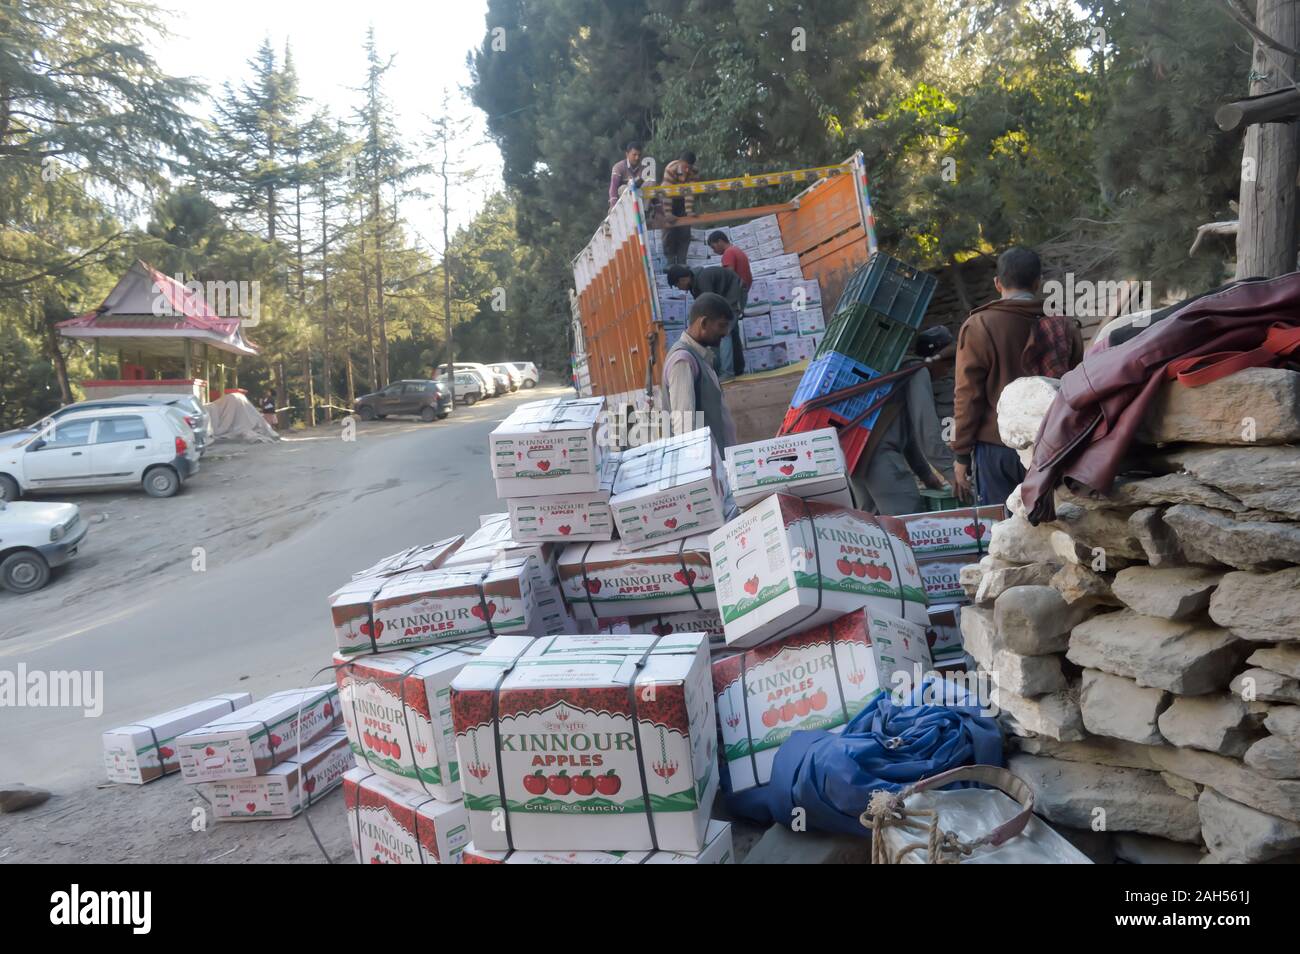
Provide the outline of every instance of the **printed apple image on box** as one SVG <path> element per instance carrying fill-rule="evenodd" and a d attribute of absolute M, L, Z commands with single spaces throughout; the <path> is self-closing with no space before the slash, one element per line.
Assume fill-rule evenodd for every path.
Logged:
<path fill-rule="evenodd" d="M 798 632 L 865 606 L 924 625 L 927 604 L 921 576 L 908 544 L 904 527 L 896 518 L 871 515 L 837 505 L 808 501 L 786 494 L 773 494 L 709 536 L 714 580 L 728 645 L 738 648 L 754 647 L 775 636 Z"/>
<path fill-rule="evenodd" d="M 699 535 L 642 548 L 630 548 L 622 541 L 570 545 L 561 553 L 558 564 L 562 594 L 574 615 L 578 620 L 716 609 L 717 604 L 707 536 Z"/>
<path fill-rule="evenodd" d="M 968 599 L 960 581 L 961 567 L 978 561 L 978 556 L 971 554 L 957 554 L 917 560 L 926 595 L 930 604 L 953 602 L 964 602 Z"/>
<path fill-rule="evenodd" d="M 142 784 L 181 770 L 175 740 L 176 736 L 205 724 L 222 714 L 232 712 L 251 704 L 251 696 L 247 693 L 220 694 L 107 731 L 102 736 L 105 766 L 109 781 L 127 784 Z"/>
<path fill-rule="evenodd" d="M 769 343 L 773 337 L 773 329 L 772 322 L 769 316 L 748 316 L 741 322 L 742 338 L 744 345 L 748 348 Z"/>
<path fill-rule="evenodd" d="M 846 506 L 852 506 L 846 475 L 845 461 L 836 429 L 826 428 L 726 448 L 726 470 L 728 483 L 738 506 L 744 510 L 774 492 L 790 493 L 801 498 Z"/>
<path fill-rule="evenodd" d="M 499 851 L 481 850 L 471 842 L 465 849 L 462 861 L 466 864 L 727 864 L 734 863 L 731 825 L 726 821 L 710 820 L 707 828 L 704 845 L 698 853 L 660 851 L 656 852 L 636 851 Z"/>
<path fill-rule="evenodd" d="M 960 619 L 961 605 L 956 603 L 943 603 L 929 606 L 928 614 L 927 639 L 931 656 L 935 666 L 949 666 L 964 662 L 965 652 L 960 629 Z"/>
<path fill-rule="evenodd" d="M 343 775 L 343 791 L 347 820 L 356 860 L 360 864 L 460 864 L 469 836 L 466 811 L 462 801 L 446 802 L 433 800 L 420 791 L 397 786 L 387 779 L 359 766 Z"/>
<path fill-rule="evenodd" d="M 576 541 L 608 541 L 614 536 L 614 521 L 610 498 L 621 455 L 617 452 L 607 452 L 602 463 L 601 489 L 596 492 L 585 494 L 567 494 L 514 498 L 507 501 L 513 538 L 522 542 L 548 541 L 561 543 Z"/>
<path fill-rule="evenodd" d="M 358 764 L 396 784 L 448 802 L 460 798 L 459 769 L 456 759 L 454 731 L 450 715 L 450 683 L 466 662 L 478 656 L 488 640 L 476 640 L 439 646 L 361 656 L 334 655 L 333 662 L 346 734 Z"/>
<path fill-rule="evenodd" d="M 723 524 L 726 492 L 724 470 L 708 428 L 701 428 L 684 434 L 648 443 L 624 452 L 614 483 L 611 503 L 618 535 L 626 546 L 649 545 L 661 541 L 678 539 L 711 530 Z"/>
<path fill-rule="evenodd" d="M 342 725 L 338 692 L 333 684 L 299 689 L 284 690 L 230 713 L 220 716 L 197 728 L 177 736 L 175 740 L 183 778 L 191 782 L 210 781 L 266 775 L 272 768 L 296 755 L 300 747 L 305 748 Z"/>
<path fill-rule="evenodd" d="M 634 616 L 627 619 L 626 627 L 621 631 L 657 635 L 665 635 L 679 633 L 703 633 L 708 636 L 711 655 L 727 650 L 720 614 L 716 608 L 709 609 L 676 613 Z"/>
<path fill-rule="evenodd" d="M 994 524 L 1005 519 L 1005 508 L 999 504 L 980 507 L 912 514 L 898 517 L 907 527 L 911 548 L 919 559 L 945 555 L 987 552 Z"/>
<path fill-rule="evenodd" d="M 464 795 L 474 844 L 486 850 L 655 850 L 698 852 L 703 846 L 716 786 L 716 725 L 709 673 L 707 637 L 700 633 L 663 636 L 564 636 L 535 640 L 502 636 L 463 668 L 452 685 L 452 706 Z"/>
<path fill-rule="evenodd" d="M 713 661 L 712 674 L 722 742 L 723 784 L 728 791 L 736 792 L 768 783 L 778 747 L 795 731 L 822 729 L 838 732 L 882 691 L 887 691 L 895 654 L 888 649 L 907 640 L 924 647 L 925 629 L 884 613 L 860 609 L 808 630 L 769 642 L 755 649 L 736 652 Z"/>
<path fill-rule="evenodd" d="M 508 633 L 527 632 L 532 621 L 533 602 L 532 581 L 536 571 L 527 557 L 502 557 L 489 564 L 444 567 L 426 572 L 413 572 L 351 581 L 331 595 L 330 602 L 338 650 L 345 654 L 379 652 Z"/>
<path fill-rule="evenodd" d="M 493 430 L 489 438 L 490 462 L 498 497 L 504 499 L 529 496 L 596 492 L 600 490 L 601 448 L 597 440 L 597 429 L 605 398 L 582 399 L 554 399 L 532 402 L 519 406 Z"/>
<path fill-rule="evenodd" d="M 798 331 L 801 336 L 812 336 L 822 334 L 825 330 L 825 320 L 823 310 L 819 307 L 807 307 L 801 310 L 795 310 L 795 315 L 798 325 Z"/>
<path fill-rule="evenodd" d="M 214 817 L 222 821 L 286 819 L 294 817 L 339 784 L 343 776 L 355 764 L 345 733 L 335 730 L 272 768 L 264 775 L 248 778 L 199 783 L 199 787 L 212 806 Z"/>

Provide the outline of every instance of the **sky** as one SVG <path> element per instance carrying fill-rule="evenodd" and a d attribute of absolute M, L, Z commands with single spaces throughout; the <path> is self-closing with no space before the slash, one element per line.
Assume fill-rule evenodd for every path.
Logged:
<path fill-rule="evenodd" d="M 428 117 L 440 111 L 444 87 L 452 92 L 453 113 L 473 117 L 471 141 L 478 143 L 464 158 L 482 177 L 453 199 L 452 228 L 467 223 L 489 194 L 500 187 L 501 154 L 487 137 L 482 113 L 458 93 L 470 80 L 465 55 L 484 40 L 486 0 L 347 0 L 158 0 L 170 38 L 153 46 L 154 57 L 167 73 L 196 78 L 216 93 L 227 80 L 237 86 L 248 77 L 247 62 L 266 38 L 281 53 L 287 40 L 291 45 L 302 94 L 328 109 L 333 116 L 350 119 L 362 96 L 354 89 L 364 84 L 366 67 L 363 45 L 367 29 L 373 25 L 380 54 L 393 57 L 393 65 L 386 77 L 386 91 L 394 109 L 397 129 L 417 162 L 431 156 L 425 144 L 429 129 Z M 432 201 L 409 200 L 403 206 L 415 243 L 441 257 L 441 209 Z"/>

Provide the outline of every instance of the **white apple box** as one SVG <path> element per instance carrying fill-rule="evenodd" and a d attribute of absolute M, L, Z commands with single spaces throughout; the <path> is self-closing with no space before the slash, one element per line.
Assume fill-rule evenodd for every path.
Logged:
<path fill-rule="evenodd" d="M 773 366 L 772 351 L 771 347 L 748 347 L 744 349 L 746 372 L 751 373 L 772 370 Z"/>
<path fill-rule="evenodd" d="M 531 556 L 501 556 L 490 563 L 443 567 L 437 570 L 353 581 L 331 595 L 331 611 L 338 648 L 343 654 L 378 652 L 507 633 L 527 632 L 532 624 L 534 564 Z"/>
<path fill-rule="evenodd" d="M 105 764 L 108 781 L 129 784 L 143 784 L 180 770 L 179 759 L 174 742 L 176 736 L 205 724 L 224 713 L 229 713 L 251 704 L 250 693 L 220 694 L 104 732 L 102 738 Z"/>
<path fill-rule="evenodd" d="M 466 812 L 462 802 L 443 802 L 432 800 L 421 792 L 396 786 L 386 779 L 357 766 L 343 776 L 344 804 L 355 857 L 359 864 L 460 864 L 469 835 Z"/>
<path fill-rule="evenodd" d="M 634 616 L 627 619 L 625 632 L 659 635 L 682 633 L 704 633 L 709 637 L 710 653 L 715 654 L 727 650 L 721 618 L 716 608 L 706 610 Z"/>
<path fill-rule="evenodd" d="M 445 801 L 460 799 L 459 775 L 449 708 L 450 684 L 465 663 L 476 657 L 488 643 L 484 639 L 440 646 L 351 657 L 337 653 L 332 657 L 345 730 L 358 764 L 396 784 Z"/>
<path fill-rule="evenodd" d="M 223 821 L 286 819 L 294 817 L 339 784 L 345 773 L 353 767 L 353 758 L 345 733 L 335 730 L 269 770 L 266 774 L 249 778 L 200 783 L 199 787 L 211 805 L 215 819 Z"/>
<path fill-rule="evenodd" d="M 511 531 L 514 539 L 521 542 L 607 541 L 614 537 L 614 521 L 609 499 L 622 456 L 617 452 L 607 452 L 603 458 L 600 489 L 594 493 L 551 495 L 516 498 L 507 501 Z"/>
<path fill-rule="evenodd" d="M 700 534 L 688 538 L 634 549 L 619 541 L 570 545 L 561 553 L 558 566 L 562 594 L 574 616 L 580 620 L 713 609 L 717 607 L 707 536 Z"/>
<path fill-rule="evenodd" d="M 737 505 L 744 510 L 774 492 L 789 493 L 802 498 L 847 506 L 852 506 L 843 453 L 836 429 L 824 428 L 730 447 L 725 450 L 727 479 Z"/>
<path fill-rule="evenodd" d="M 978 557 L 971 554 L 950 554 L 917 560 L 928 601 L 932 604 L 950 602 L 966 602 L 968 597 L 960 581 L 960 571 L 962 567 L 978 561 Z"/>
<path fill-rule="evenodd" d="M 555 562 L 560 546 L 547 541 L 519 541 L 514 537 L 508 512 L 480 516 L 480 528 L 468 537 L 460 549 L 446 560 L 445 566 L 451 568 L 494 563 L 522 558 L 529 558 L 533 587 L 557 584 Z"/>
<path fill-rule="evenodd" d="M 603 398 L 555 399 L 532 402 L 519 406 L 492 431 L 489 440 L 490 462 L 498 497 L 505 499 L 529 496 L 595 492 L 600 489 L 601 449 L 597 440 L 597 430 L 604 403 Z"/>
<path fill-rule="evenodd" d="M 936 666 L 957 664 L 963 660 L 965 654 L 960 627 L 961 603 L 942 603 L 929 606 L 928 615 L 927 639 L 933 661 Z"/>
<path fill-rule="evenodd" d="M 433 570 L 445 564 L 458 552 L 465 540 L 463 536 L 457 535 L 431 544 L 414 546 L 386 557 L 371 566 L 352 575 L 353 581 L 380 576 L 391 576 L 408 572 Z"/>
<path fill-rule="evenodd" d="M 722 743 L 723 784 L 726 791 L 737 792 L 768 783 L 778 748 L 795 731 L 819 730 L 838 732 L 879 694 L 890 689 L 889 676 L 899 654 L 895 647 L 912 657 L 925 641 L 924 628 L 890 615 L 862 609 L 797 634 L 785 636 L 754 649 L 736 652 L 713 661 L 712 675 Z"/>
<path fill-rule="evenodd" d="M 472 841 L 464 850 L 463 864 L 728 864 L 735 863 L 730 822 L 709 820 L 704 846 L 696 853 L 662 851 L 656 852 L 634 851 L 492 851 L 478 849 Z"/>
<path fill-rule="evenodd" d="M 717 783 L 715 718 L 705 634 L 564 636 L 543 640 L 500 636 L 453 681 L 451 705 L 473 843 L 485 850 L 658 850 L 696 852 L 702 849 Z"/>
<path fill-rule="evenodd" d="M 617 533 L 625 545 L 633 547 L 682 538 L 714 529 L 723 523 L 726 492 L 723 468 L 708 427 L 651 442 L 624 452 L 614 483 L 610 504 L 614 514 Z"/>
<path fill-rule="evenodd" d="M 796 313 L 788 307 L 774 307 L 770 314 L 773 337 L 781 337 L 797 335 L 799 328 Z"/>
<path fill-rule="evenodd" d="M 800 336 L 821 335 L 825 330 L 825 320 L 823 310 L 815 306 L 793 311 L 798 327 Z"/>
<path fill-rule="evenodd" d="M 337 688 L 333 684 L 277 692 L 257 702 L 216 718 L 197 728 L 177 736 L 175 740 L 183 777 L 189 782 L 212 781 L 265 775 L 274 767 L 342 725 Z"/>
<path fill-rule="evenodd" d="M 923 625 L 926 620 L 926 593 L 902 523 L 893 517 L 871 515 L 842 506 L 811 501 L 780 493 L 769 496 L 709 536 L 713 572 L 728 645 L 739 648 L 756 646 L 775 636 L 797 633 L 864 606 Z"/>
<path fill-rule="evenodd" d="M 766 344 L 773 338 L 772 322 L 770 316 L 755 315 L 757 316 L 747 316 L 741 323 L 742 337 L 746 348 Z"/>
<path fill-rule="evenodd" d="M 1001 505 L 982 506 L 904 515 L 898 517 L 907 527 L 910 544 L 916 556 L 922 559 L 934 556 L 961 554 L 977 554 L 987 552 L 990 543 L 993 524 L 1006 518 L 1005 508 Z"/>

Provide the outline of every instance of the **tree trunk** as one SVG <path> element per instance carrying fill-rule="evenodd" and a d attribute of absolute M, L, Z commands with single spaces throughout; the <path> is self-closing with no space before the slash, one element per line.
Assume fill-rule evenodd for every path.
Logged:
<path fill-rule="evenodd" d="M 282 359 L 275 361 L 274 372 L 276 390 L 276 408 L 287 407 L 288 403 L 287 380 L 284 362 Z M 284 412 L 276 411 L 276 431 L 284 429 L 285 419 Z"/>
<path fill-rule="evenodd" d="M 1297 173 L 1300 168 L 1300 123 L 1252 124 L 1246 133 L 1239 207 L 1239 228 L 1237 240 L 1237 278 L 1278 276 L 1297 269 Z M 1256 24 L 1262 31 L 1292 50 L 1300 46 L 1300 0 L 1258 0 Z M 1286 77 L 1296 75 L 1296 59 L 1255 41 L 1252 63 L 1252 96 L 1292 85 Z"/>
<path fill-rule="evenodd" d="M 379 369 L 381 380 L 379 387 L 387 386 L 389 377 L 388 370 L 388 350 L 384 303 L 382 253 L 383 255 L 382 220 L 382 211 L 378 181 L 376 178 L 372 195 L 372 214 L 375 232 L 374 237 L 376 312 L 379 346 Z"/>
<path fill-rule="evenodd" d="M 315 394 L 312 372 L 310 347 L 304 347 L 302 351 L 302 372 L 305 389 L 306 413 L 305 419 L 308 427 L 316 426 Z"/>
<path fill-rule="evenodd" d="M 59 335 L 47 320 L 45 326 L 45 340 L 46 352 L 55 369 L 61 396 L 62 404 L 66 405 L 73 401 L 67 369 L 66 358 L 59 345 Z"/>
<path fill-rule="evenodd" d="M 321 258 L 322 328 L 323 346 L 324 410 L 326 423 L 333 421 L 333 390 L 330 321 L 330 307 L 328 277 L 328 199 L 325 182 L 322 178 L 321 239 Z"/>

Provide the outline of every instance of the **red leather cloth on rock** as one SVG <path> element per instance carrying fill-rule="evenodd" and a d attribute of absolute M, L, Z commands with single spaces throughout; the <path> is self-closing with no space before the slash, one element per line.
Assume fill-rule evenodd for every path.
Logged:
<path fill-rule="evenodd" d="M 1109 492 L 1122 460 L 1159 387 L 1174 372 L 1186 371 L 1190 363 L 1178 359 L 1203 359 L 1213 362 L 1233 352 L 1257 352 L 1246 359 L 1228 359 L 1227 370 L 1268 364 L 1300 341 L 1293 329 L 1300 327 L 1300 271 L 1269 280 L 1239 283 L 1199 299 L 1123 344 L 1085 355 L 1083 362 L 1061 378 L 1061 387 L 1040 428 L 1032 463 L 1020 491 L 1031 524 L 1055 519 L 1054 488 L 1065 479 L 1100 494 Z M 1270 327 L 1280 325 L 1270 338 Z"/>

